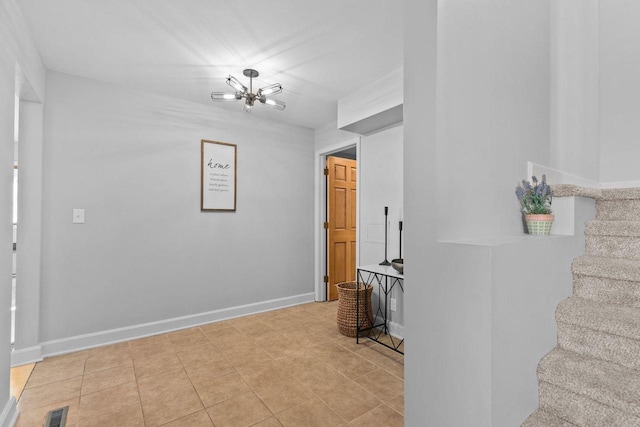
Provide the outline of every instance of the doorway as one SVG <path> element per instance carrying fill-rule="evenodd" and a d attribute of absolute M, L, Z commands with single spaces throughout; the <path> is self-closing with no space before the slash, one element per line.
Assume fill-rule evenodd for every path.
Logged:
<path fill-rule="evenodd" d="M 326 266 L 324 280 L 326 287 L 327 300 L 332 301 L 338 298 L 337 283 L 355 280 L 357 244 L 357 158 L 356 147 L 354 146 L 345 150 L 334 153 L 326 157 L 325 175 L 326 179 L 326 219 L 324 224 L 326 247 Z"/>

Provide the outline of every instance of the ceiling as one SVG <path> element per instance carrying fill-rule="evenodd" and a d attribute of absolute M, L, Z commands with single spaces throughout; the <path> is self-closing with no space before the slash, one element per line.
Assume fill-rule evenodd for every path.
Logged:
<path fill-rule="evenodd" d="M 254 82 L 254 88 L 280 82 L 285 90 L 274 98 L 287 102 L 286 110 L 280 111 L 258 104 L 251 114 L 272 120 L 315 129 L 337 119 L 337 100 L 401 67 L 403 56 L 402 0 L 226 0 L 19 0 L 19 5 L 47 69 L 126 86 L 227 109 L 242 113 L 242 102 L 212 103 L 210 92 L 231 90 L 224 82 L 230 73 L 248 86 L 248 79 L 241 74 L 244 68 L 256 68 L 261 74 Z"/>

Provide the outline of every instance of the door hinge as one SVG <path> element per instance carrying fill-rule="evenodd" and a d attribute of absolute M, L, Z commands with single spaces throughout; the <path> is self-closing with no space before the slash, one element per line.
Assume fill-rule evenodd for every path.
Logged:
<path fill-rule="evenodd" d="M 327 176 L 329 175 L 329 169 L 330 168 L 326 167 L 324 169 L 324 175 Z"/>
<path fill-rule="evenodd" d="M 324 229 L 328 229 L 329 228 L 329 224 L 328 222 L 324 222 L 323 227 Z"/>
<path fill-rule="evenodd" d="M 325 275 L 323 278 L 323 282 L 326 283 L 330 282 L 329 281 L 329 277 Z"/>

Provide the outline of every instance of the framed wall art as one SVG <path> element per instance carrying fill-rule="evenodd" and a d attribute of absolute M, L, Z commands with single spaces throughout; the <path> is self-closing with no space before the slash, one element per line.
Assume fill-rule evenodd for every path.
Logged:
<path fill-rule="evenodd" d="M 205 140 L 201 140 L 201 211 L 236 211 L 236 185 L 237 145 L 215 141 Z"/>

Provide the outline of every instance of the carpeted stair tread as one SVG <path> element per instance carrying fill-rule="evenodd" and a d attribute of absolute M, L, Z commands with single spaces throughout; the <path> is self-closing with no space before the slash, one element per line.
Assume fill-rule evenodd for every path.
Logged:
<path fill-rule="evenodd" d="M 634 237 L 640 237 L 640 221 L 608 221 L 594 220 L 588 222 L 585 227 L 585 235 L 600 236 L 611 236 Z"/>
<path fill-rule="evenodd" d="M 633 307 L 605 304 L 577 297 L 569 297 L 559 304 L 556 311 L 556 321 L 571 325 L 575 325 L 635 340 L 640 340 L 640 310 Z"/>
<path fill-rule="evenodd" d="M 602 195 L 602 190 L 593 188 L 583 187 L 571 184 L 556 184 L 552 186 L 553 197 L 584 197 L 588 198 L 599 199 Z"/>
<path fill-rule="evenodd" d="M 572 424 L 566 421 L 547 411 L 540 409 L 538 409 L 530 415 L 520 427 L 576 427 L 575 424 Z"/>
<path fill-rule="evenodd" d="M 634 199 L 628 200 L 596 200 L 596 217 L 598 220 L 617 221 L 619 220 L 624 221 L 640 221 L 640 200 Z"/>
<path fill-rule="evenodd" d="M 575 258 L 571 267 L 572 273 L 579 275 L 613 279 L 634 282 L 640 282 L 640 261 L 620 258 L 613 258 L 597 257 L 585 255 Z"/>
<path fill-rule="evenodd" d="M 540 381 L 539 388 L 539 404 L 540 408 L 556 415 L 580 427 L 640 427 L 640 417 L 625 412 L 613 407 L 591 399 L 585 395 L 573 392 L 544 381 Z"/>
<path fill-rule="evenodd" d="M 626 305 L 640 309 L 640 283 L 636 282 L 574 274 L 573 277 L 573 292 L 575 296 L 596 301 L 607 304 Z"/>
<path fill-rule="evenodd" d="M 640 187 L 636 187 L 632 188 L 627 188 L 605 189 L 601 189 L 600 200 L 640 200 Z"/>
<path fill-rule="evenodd" d="M 635 417 L 640 417 L 640 372 L 612 363 L 579 354 L 557 347 L 545 356 L 538 366 L 538 376 L 539 380 L 584 397 Z M 590 408 L 584 408 L 586 412 Z"/>

